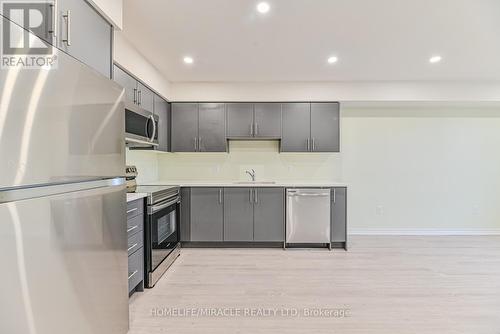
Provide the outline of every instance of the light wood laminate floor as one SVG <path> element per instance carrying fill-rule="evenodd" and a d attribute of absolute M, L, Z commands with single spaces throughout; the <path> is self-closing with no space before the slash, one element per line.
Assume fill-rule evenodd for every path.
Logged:
<path fill-rule="evenodd" d="M 258 249 L 183 249 L 180 257 L 154 288 L 134 295 L 130 303 L 130 334 L 183 333 L 402 333 L 447 333 L 500 334 L 500 236 L 420 237 L 397 236 L 385 237 L 352 237 L 350 251 Z M 346 317 L 334 317 L 335 313 L 309 317 L 303 310 L 348 310 Z M 211 315 L 186 315 L 187 310 L 202 310 L 219 313 Z M 277 312 L 255 316 L 249 312 Z M 287 310 L 298 314 L 286 315 Z"/>

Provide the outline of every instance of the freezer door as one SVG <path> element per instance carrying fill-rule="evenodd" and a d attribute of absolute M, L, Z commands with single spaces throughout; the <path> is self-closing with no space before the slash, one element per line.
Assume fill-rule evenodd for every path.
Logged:
<path fill-rule="evenodd" d="M 0 204 L 0 262 L 2 266 L 1 281 L 4 288 L 0 302 L 1 318 L 0 333 L 75 334 L 125 334 L 128 329 L 128 304 L 126 210 L 125 188 L 122 180 L 114 186 L 90 183 L 90 189 L 32 198 Z M 6 194 L 3 198 L 16 198 L 19 194 Z M 47 189 L 46 194 L 62 190 Z M 25 191 L 23 197 L 31 197 Z"/>
<path fill-rule="evenodd" d="M 330 243 L 330 189 L 287 189 L 287 199 L 286 208 L 287 212 L 286 219 L 286 243 Z"/>
<path fill-rule="evenodd" d="M 55 49 L 57 59 L 57 69 L 29 69 L 18 67 L 1 67 L 0 75 L 0 189 L 10 187 L 122 176 L 124 172 L 125 158 L 123 88 L 101 74 L 66 54 Z M 13 24 L 11 29 L 22 29 Z M 1 24 L 6 19 L 0 16 Z M 36 35 L 30 35 L 36 40 Z"/>

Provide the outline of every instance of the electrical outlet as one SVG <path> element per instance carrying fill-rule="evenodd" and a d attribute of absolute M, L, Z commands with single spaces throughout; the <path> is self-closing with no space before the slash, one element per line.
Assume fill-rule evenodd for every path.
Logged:
<path fill-rule="evenodd" d="M 379 215 L 383 215 L 384 213 L 384 207 L 381 205 L 377 205 L 376 208 L 376 214 Z"/>

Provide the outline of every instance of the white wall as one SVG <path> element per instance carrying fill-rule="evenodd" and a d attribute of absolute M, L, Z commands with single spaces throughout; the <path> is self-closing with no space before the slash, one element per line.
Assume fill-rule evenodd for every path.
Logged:
<path fill-rule="evenodd" d="M 124 37 L 123 33 L 119 31 L 115 31 L 114 36 L 114 60 L 120 65 L 145 83 L 162 96 L 168 100 L 171 96 L 171 89 L 170 84 L 166 78 L 162 76 L 160 72 Z"/>

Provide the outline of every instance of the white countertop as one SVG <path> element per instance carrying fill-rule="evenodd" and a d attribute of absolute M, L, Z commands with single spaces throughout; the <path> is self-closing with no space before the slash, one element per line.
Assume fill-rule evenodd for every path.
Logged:
<path fill-rule="evenodd" d="M 146 193 L 127 193 L 127 203 L 133 201 L 143 198 L 147 197 L 149 195 Z"/>
<path fill-rule="evenodd" d="M 255 181 L 257 182 L 235 181 L 210 181 L 206 182 L 202 181 L 176 181 L 160 180 L 158 181 L 145 183 L 142 185 L 174 185 L 182 187 L 348 187 L 347 183 L 343 182 L 339 182 L 325 181 L 326 182 L 316 181 L 311 182 L 303 181 L 279 181 L 275 183 L 263 182 Z"/>

